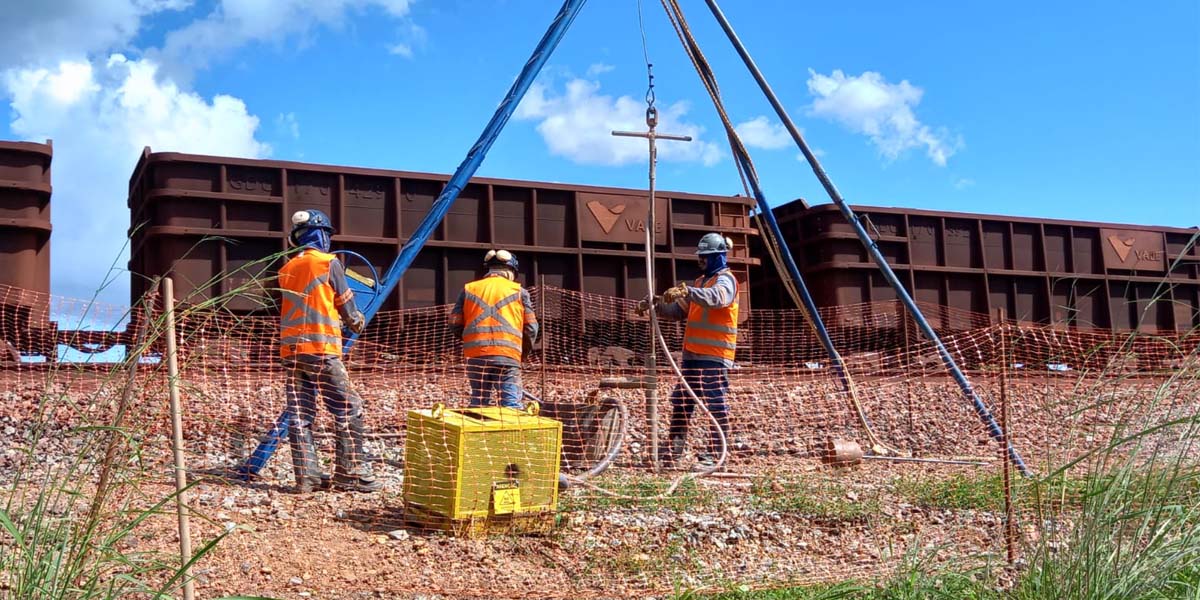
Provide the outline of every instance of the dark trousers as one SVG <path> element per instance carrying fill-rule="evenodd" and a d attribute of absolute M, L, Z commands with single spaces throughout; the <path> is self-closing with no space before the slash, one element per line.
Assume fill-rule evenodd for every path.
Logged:
<path fill-rule="evenodd" d="M 311 427 L 316 415 L 318 398 L 320 398 L 339 424 L 355 416 L 361 416 L 363 401 L 351 385 L 347 371 L 341 359 L 333 356 L 300 355 L 283 363 L 287 371 L 286 395 L 293 415 L 292 426 Z"/>
<path fill-rule="evenodd" d="M 729 427 L 729 417 L 726 398 L 729 388 L 726 367 L 720 363 L 708 361 L 684 360 L 681 365 L 681 370 L 686 381 L 716 419 L 728 437 Z M 671 396 L 672 412 L 670 422 L 670 436 L 673 440 L 686 438 L 690 420 L 695 410 L 695 402 L 681 384 L 676 387 Z M 720 452 L 720 434 L 716 428 L 712 428 L 709 447 L 707 451 L 715 454 Z"/>
<path fill-rule="evenodd" d="M 339 357 L 318 355 L 301 355 L 283 361 L 287 372 L 286 395 L 291 418 L 289 435 L 293 453 L 293 463 L 298 484 L 303 478 L 313 478 L 320 475 L 320 466 L 316 457 L 311 428 L 316 416 L 318 397 L 335 419 L 335 477 L 356 477 L 369 480 L 372 476 L 364 451 L 363 401 L 353 388 L 343 362 Z"/>

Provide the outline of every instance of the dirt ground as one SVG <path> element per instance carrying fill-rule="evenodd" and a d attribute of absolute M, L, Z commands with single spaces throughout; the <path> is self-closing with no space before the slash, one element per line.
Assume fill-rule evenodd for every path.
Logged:
<path fill-rule="evenodd" d="M 985 509 L 943 510 L 919 507 L 893 491 L 890 482 L 899 477 L 926 478 L 978 473 L 970 467 L 862 465 L 851 470 L 836 470 L 800 459 L 773 472 L 770 479 L 723 476 L 688 486 L 672 500 L 641 503 L 613 502 L 585 489 L 566 492 L 557 529 L 550 535 L 464 539 L 406 526 L 395 476 L 383 491 L 370 494 L 319 492 L 304 496 L 287 493 L 285 481 L 249 485 L 205 478 L 194 487 L 194 538 L 197 544 L 227 530 L 230 534 L 194 569 L 199 597 L 239 594 L 286 598 L 601 598 L 666 597 L 683 589 L 717 590 L 875 577 L 889 573 L 905 555 L 917 553 L 932 564 L 954 560 L 959 566 L 997 560 L 1002 514 Z M 177 543 L 174 515 L 164 515 L 139 530 L 133 545 L 171 552 Z M 169 494 L 171 488 L 164 482 L 142 487 L 149 496 Z M 624 472 L 609 473 L 610 484 L 628 493 Z M 795 493 L 805 493 L 809 502 L 794 502 Z"/>

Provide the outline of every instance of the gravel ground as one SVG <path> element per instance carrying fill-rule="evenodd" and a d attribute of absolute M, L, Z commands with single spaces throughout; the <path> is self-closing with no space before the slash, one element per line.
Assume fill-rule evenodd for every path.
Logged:
<path fill-rule="evenodd" d="M 816 460 L 827 437 L 842 437 L 870 445 L 835 380 L 791 372 L 769 380 L 750 372 L 734 375 L 732 476 L 704 480 L 672 500 L 640 503 L 613 502 L 586 488 L 567 492 L 559 524 L 552 535 L 469 540 L 405 528 L 401 503 L 403 416 L 407 410 L 460 399 L 466 390 L 460 374 L 451 369 L 418 373 L 398 368 L 392 372 L 352 373 L 366 400 L 372 439 L 369 446 L 386 489 L 366 496 L 323 491 L 302 497 L 288 493 L 290 470 L 286 449 L 267 467 L 259 484 L 240 484 L 203 475 L 235 464 L 280 409 L 281 386 L 276 372 L 185 371 L 185 451 L 194 477 L 195 540 L 231 532 L 195 569 L 202 598 L 235 592 L 284 598 L 587 597 L 662 597 L 677 589 L 772 585 L 885 576 L 908 554 L 957 568 L 998 560 L 1002 516 L 981 507 L 943 509 L 920 506 L 896 487 L 897 480 L 938 481 L 953 477 L 998 474 L 997 450 L 951 381 L 941 376 L 911 381 L 862 377 L 860 401 L 883 442 L 921 457 L 975 456 L 990 462 L 980 468 L 871 461 L 850 469 L 832 469 Z M 1014 379 L 1006 389 L 1015 445 L 1036 469 L 1103 446 L 1119 423 L 1186 412 L 1195 414 L 1200 398 L 1197 385 L 1134 378 L 1117 384 L 1045 377 Z M 32 478 L 102 454 L 104 435 L 78 426 L 109 422 L 124 379 L 77 372 L 48 385 L 36 372 L 9 372 L 0 391 L 0 486 L 35 491 Z M 127 480 L 117 497 L 145 504 L 170 494 L 168 425 L 161 386 L 146 372 L 125 418 L 142 453 L 132 457 L 125 442 L 118 446 L 121 463 L 138 471 L 135 487 Z M 623 491 L 629 477 L 641 477 L 648 436 L 644 426 L 635 426 L 615 468 L 596 482 Z M 176 542 L 174 516 L 164 515 L 147 520 L 126 542 L 128 550 L 171 550 Z M 550 374 L 545 395 L 552 400 L 579 399 L 599 374 L 563 371 Z M 1020 524 L 1026 539 L 1064 529 L 1070 522 L 1042 523 L 1026 514 Z M 631 408 L 632 423 L 644 423 L 643 403 L 638 393 L 613 392 Z M 979 394 L 991 405 L 999 404 L 996 381 L 976 377 Z M 324 457 L 331 453 L 326 423 L 318 427 Z M 696 425 L 690 444 L 698 447 L 703 429 Z M 526 384 L 541 393 L 540 380 L 528 375 Z"/>

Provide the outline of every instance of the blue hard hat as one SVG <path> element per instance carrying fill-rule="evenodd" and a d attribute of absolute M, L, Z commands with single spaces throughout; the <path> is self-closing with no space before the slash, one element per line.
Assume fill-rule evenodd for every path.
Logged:
<path fill-rule="evenodd" d="M 519 263 L 515 255 L 506 250 L 501 249 L 497 250 L 492 250 L 487 253 L 485 257 L 484 263 L 488 268 L 497 267 L 506 267 L 510 269 L 515 273 L 519 273 Z"/>
<path fill-rule="evenodd" d="M 318 229 L 323 230 L 332 235 L 335 231 L 328 216 L 319 210 L 311 209 L 298 211 L 292 215 L 292 228 L 289 235 L 289 239 L 293 245 L 300 246 L 299 238 L 301 234 L 310 229 Z"/>

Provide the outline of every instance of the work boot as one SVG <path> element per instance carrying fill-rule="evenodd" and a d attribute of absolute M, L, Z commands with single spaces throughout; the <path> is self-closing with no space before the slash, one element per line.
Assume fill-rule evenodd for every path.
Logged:
<path fill-rule="evenodd" d="M 336 461 L 333 486 L 342 490 L 360 492 L 373 492 L 382 489 L 382 483 L 375 478 L 364 451 L 365 433 L 361 413 L 338 420 L 335 442 Z"/>
<path fill-rule="evenodd" d="M 320 470 L 319 464 L 315 453 L 311 429 L 304 426 L 292 426 L 289 431 L 289 443 L 291 449 L 295 482 L 294 491 L 298 493 L 309 493 L 318 489 L 326 489 L 330 486 L 331 480 L 330 476 Z"/>
<path fill-rule="evenodd" d="M 697 455 L 697 463 L 693 470 L 696 471 L 703 471 L 711 468 L 717 464 L 718 456 L 708 453 L 701 453 Z"/>
<path fill-rule="evenodd" d="M 661 463 L 664 468 L 672 468 L 676 467 L 683 457 L 686 441 L 685 436 L 673 436 L 670 437 L 664 452 L 660 456 Z"/>

